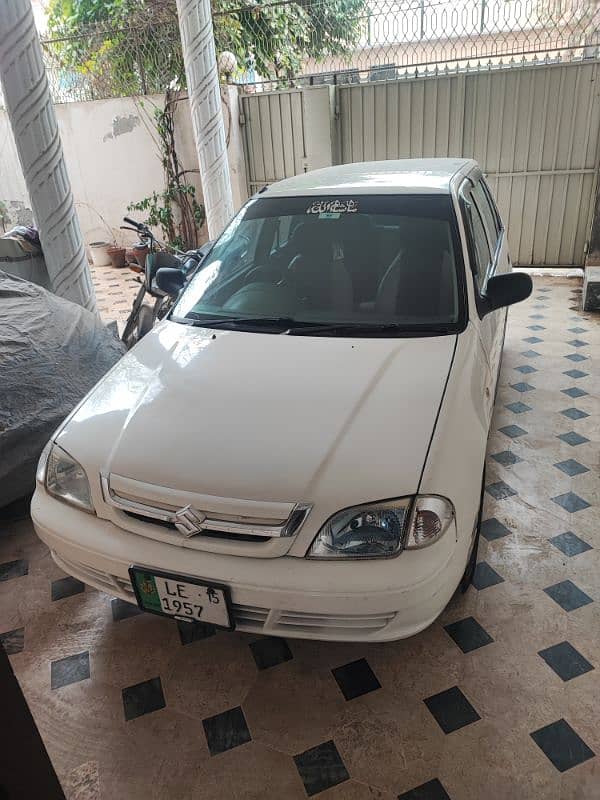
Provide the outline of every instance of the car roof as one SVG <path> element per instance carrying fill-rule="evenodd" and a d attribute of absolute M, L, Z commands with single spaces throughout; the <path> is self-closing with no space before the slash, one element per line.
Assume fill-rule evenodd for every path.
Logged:
<path fill-rule="evenodd" d="M 448 158 L 432 158 L 430 159 L 404 159 L 354 163 L 318 169 L 273 183 L 261 192 L 261 196 L 299 196 L 322 195 L 363 194 L 440 194 L 452 192 L 452 180 L 459 175 L 466 175 L 478 167 L 477 162 L 470 159 Z"/>

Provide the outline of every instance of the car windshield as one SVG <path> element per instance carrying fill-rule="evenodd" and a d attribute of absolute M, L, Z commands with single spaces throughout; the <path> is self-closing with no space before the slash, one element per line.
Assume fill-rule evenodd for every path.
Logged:
<path fill-rule="evenodd" d="M 258 197 L 250 200 L 228 226 L 175 305 L 170 319 L 189 324 L 284 333 L 314 333 L 324 335 L 352 335 L 353 331 L 396 336 L 409 331 L 444 333 L 456 330 L 464 313 L 459 277 L 461 259 L 453 207 L 449 195 L 398 196 L 346 195 L 335 197 Z"/>

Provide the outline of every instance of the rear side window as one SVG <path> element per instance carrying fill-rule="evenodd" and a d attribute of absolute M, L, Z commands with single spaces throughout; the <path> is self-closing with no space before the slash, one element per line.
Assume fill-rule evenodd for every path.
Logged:
<path fill-rule="evenodd" d="M 469 191 L 463 195 L 463 204 L 465 211 L 466 223 L 468 235 L 471 242 L 471 255 L 473 276 L 480 295 L 484 292 L 488 274 L 491 264 L 491 253 L 485 228 L 481 215 Z"/>
<path fill-rule="evenodd" d="M 492 207 L 487 193 L 481 181 L 478 181 L 471 191 L 471 195 L 477 207 L 484 225 L 492 255 L 495 252 L 499 236 L 500 230 L 496 213 Z"/>

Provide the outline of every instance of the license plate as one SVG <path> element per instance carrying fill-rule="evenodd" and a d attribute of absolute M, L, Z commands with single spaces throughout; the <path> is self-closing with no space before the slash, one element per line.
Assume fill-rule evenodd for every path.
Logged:
<path fill-rule="evenodd" d="M 204 583 L 188 576 L 182 576 L 137 566 L 130 566 L 129 573 L 139 607 L 145 611 L 191 622 L 201 622 L 232 630 L 233 626 L 231 619 L 228 588 L 221 585 Z"/>

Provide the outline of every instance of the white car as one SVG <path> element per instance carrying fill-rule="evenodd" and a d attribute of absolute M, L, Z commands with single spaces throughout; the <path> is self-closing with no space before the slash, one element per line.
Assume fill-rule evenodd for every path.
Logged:
<path fill-rule="evenodd" d="M 93 586 L 158 613 L 256 633 L 322 639 L 385 641 L 411 636 L 434 622 L 462 581 L 469 582 L 476 556 L 485 454 L 503 343 L 507 306 L 531 294 L 531 278 L 511 271 L 505 229 L 478 165 L 472 160 L 436 159 L 351 164 L 319 170 L 273 184 L 251 199 L 233 220 L 184 290 L 177 269 L 158 273 L 161 287 L 179 296 L 171 313 L 108 373 L 61 426 L 41 456 L 32 511 L 35 528 L 62 569 Z"/>

